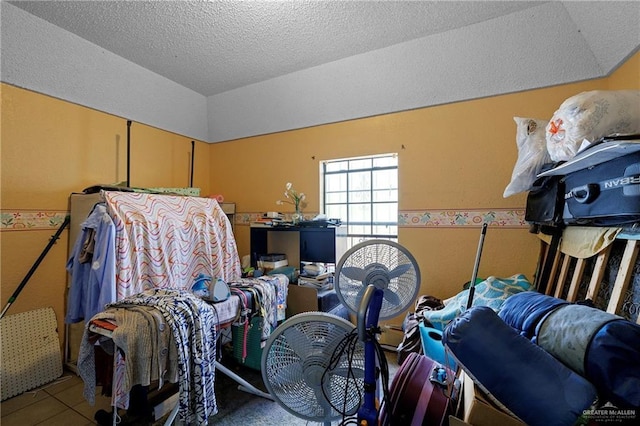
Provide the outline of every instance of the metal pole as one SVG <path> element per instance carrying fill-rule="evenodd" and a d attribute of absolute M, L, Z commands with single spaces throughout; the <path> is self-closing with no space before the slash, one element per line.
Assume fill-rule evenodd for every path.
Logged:
<path fill-rule="evenodd" d="M 131 120 L 127 120 L 127 176 L 126 185 L 128 189 L 130 186 L 130 134 L 131 124 L 132 124 Z"/>
<path fill-rule="evenodd" d="M 51 248 L 55 243 L 61 234 L 64 229 L 70 224 L 70 217 L 71 216 L 67 215 L 64 221 L 53 237 L 52 237 L 47 245 L 36 261 L 26 275 L 18 287 L 13 294 L 9 299 L 7 304 L 2 311 L 0 315 L 0 318 L 4 317 L 5 314 L 11 305 L 17 298 L 20 293 Z"/>
<path fill-rule="evenodd" d="M 194 161 L 195 145 L 195 141 L 192 140 L 191 143 L 192 147 L 191 154 L 191 163 L 190 178 L 190 182 L 189 186 L 192 187 L 193 187 L 193 183 L 194 165 Z"/>
<path fill-rule="evenodd" d="M 487 228 L 487 224 L 483 223 L 479 242 L 476 257 L 473 271 L 469 289 L 469 296 L 467 304 L 467 309 L 469 309 L 472 305 L 475 289 L 475 283 L 477 276 L 480 261 L 484 240 L 486 234 Z"/>

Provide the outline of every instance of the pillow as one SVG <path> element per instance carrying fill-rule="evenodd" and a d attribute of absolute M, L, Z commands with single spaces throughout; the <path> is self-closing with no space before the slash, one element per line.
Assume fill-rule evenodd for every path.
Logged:
<path fill-rule="evenodd" d="M 532 290 L 533 286 L 521 273 L 508 278 L 498 278 L 491 276 L 482 282 L 475 285 L 474 296 L 472 306 L 487 306 L 498 312 L 503 302 L 510 296 L 519 292 Z M 454 297 L 448 300 L 443 309 L 431 311 L 424 311 L 423 315 L 425 320 L 431 323 L 432 327 L 438 330 L 443 331 L 447 324 L 460 314 L 466 310 L 469 294 L 469 290 L 464 290 Z"/>
<path fill-rule="evenodd" d="M 551 162 L 551 158 L 548 153 L 546 142 L 546 133 L 545 129 L 548 123 L 547 121 L 528 118 L 514 117 L 517 126 L 516 137 L 516 141 L 518 152 L 518 157 L 514 167 L 510 183 L 506 186 L 503 196 L 505 198 L 518 193 L 528 191 L 532 187 L 535 180 L 543 165 Z"/>
<path fill-rule="evenodd" d="M 580 93 L 565 100 L 554 114 L 546 128 L 546 135 L 547 149 L 553 161 L 566 161 L 572 159 L 580 150 L 606 136 L 623 135 L 640 133 L 640 90 L 599 91 L 597 90 Z"/>

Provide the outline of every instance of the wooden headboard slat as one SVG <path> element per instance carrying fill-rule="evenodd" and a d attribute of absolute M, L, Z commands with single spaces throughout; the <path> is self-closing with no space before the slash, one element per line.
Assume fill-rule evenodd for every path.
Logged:
<path fill-rule="evenodd" d="M 608 245 L 597 257 L 594 265 L 594 269 L 592 275 L 585 298 L 588 299 L 595 300 L 600 289 L 601 284 L 603 280 L 607 264 L 611 250 L 612 245 Z"/>
<path fill-rule="evenodd" d="M 556 251 L 555 253 L 547 253 L 547 255 L 553 255 L 554 259 L 552 264 L 551 271 L 549 276 L 550 278 L 548 281 L 545 294 L 551 295 L 555 287 L 557 293 L 557 284 L 554 288 L 555 281 L 550 277 L 555 277 L 557 273 L 560 262 L 562 257 L 560 251 Z"/>
<path fill-rule="evenodd" d="M 572 275 L 568 292 L 566 300 L 571 302 L 575 302 L 577 297 L 579 286 L 580 283 L 584 274 L 586 263 L 584 259 L 577 259 L 576 261 L 575 268 Z"/>
<path fill-rule="evenodd" d="M 611 297 L 606 311 L 613 314 L 616 314 L 622 306 L 624 295 L 630 281 L 634 265 L 638 256 L 639 244 L 639 240 L 628 240 L 624 252 L 621 262 L 619 271 L 616 278 L 612 291 Z"/>
<path fill-rule="evenodd" d="M 562 257 L 562 264 L 559 275 L 556 281 L 556 288 L 554 296 L 557 298 L 561 298 L 562 294 L 562 290 L 564 287 L 567 280 L 571 262 L 571 257 L 563 254 Z"/>
<path fill-rule="evenodd" d="M 541 237 L 541 248 L 536 271 L 536 288 L 547 295 L 573 302 L 589 301 L 587 303 L 613 314 L 618 315 L 640 324 L 640 233 L 619 233 L 615 237 L 615 241 L 605 246 L 600 252 L 587 258 L 580 259 L 561 251 L 562 241 L 554 245 L 545 237 Z"/>

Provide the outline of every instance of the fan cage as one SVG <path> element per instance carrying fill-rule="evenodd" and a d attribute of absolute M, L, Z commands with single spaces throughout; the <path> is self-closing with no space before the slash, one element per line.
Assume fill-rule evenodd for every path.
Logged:
<path fill-rule="evenodd" d="M 262 371 L 265 384 L 269 392 L 282 407 L 294 415 L 309 421 L 320 422 L 330 422 L 356 413 L 362 401 L 361 396 L 364 385 L 364 348 L 360 342 L 350 351 L 345 351 L 338 356 L 340 348 L 347 343 L 354 330 L 353 325 L 339 317 L 324 313 L 304 313 L 292 317 L 275 330 L 268 341 L 263 354 Z M 333 357 L 337 358 L 335 363 L 329 367 Z"/>
<path fill-rule="evenodd" d="M 400 275 L 389 279 L 384 290 L 391 293 L 397 297 L 397 303 L 392 303 L 387 296 L 383 298 L 379 318 L 384 320 L 392 318 L 404 312 L 416 300 L 420 286 L 420 272 L 417 262 L 408 250 L 399 244 L 392 241 L 375 239 L 363 242 L 354 246 L 343 255 L 337 266 L 335 287 L 339 300 L 353 313 L 357 314 L 362 296 L 368 284 L 359 280 L 350 278 L 343 273 L 344 268 L 361 268 L 368 272 L 368 276 L 375 277 L 377 271 L 383 274 L 403 265 L 407 270 Z"/>

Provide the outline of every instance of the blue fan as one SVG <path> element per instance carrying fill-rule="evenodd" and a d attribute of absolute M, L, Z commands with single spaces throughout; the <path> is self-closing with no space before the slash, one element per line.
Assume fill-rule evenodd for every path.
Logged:
<path fill-rule="evenodd" d="M 414 303 L 420 289 L 420 271 L 416 261 L 409 251 L 399 244 L 391 241 L 375 239 L 363 242 L 348 250 L 337 265 L 334 285 L 339 299 L 357 318 L 357 329 L 359 338 L 364 344 L 364 402 L 358 412 L 358 425 L 378 425 L 378 414 L 376 400 L 376 366 L 378 362 L 376 358 L 375 342 L 377 338 L 379 319 L 391 319 L 401 314 Z"/>

